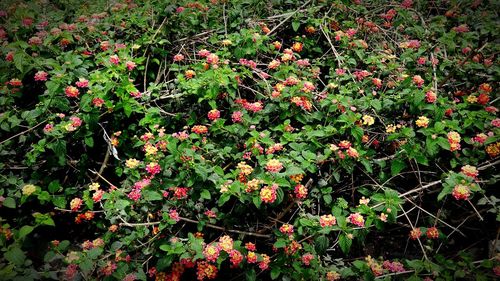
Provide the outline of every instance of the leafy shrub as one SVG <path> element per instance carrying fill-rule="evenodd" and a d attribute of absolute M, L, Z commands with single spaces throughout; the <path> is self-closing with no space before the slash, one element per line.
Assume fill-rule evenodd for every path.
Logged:
<path fill-rule="evenodd" d="M 457 278 L 484 280 L 500 275 L 500 259 L 497 253 L 499 210 L 495 189 L 500 150 L 497 86 L 499 71 L 495 3 L 462 3 L 411 1 L 248 1 L 76 1 L 1 2 L 0 147 L 1 151 L 0 216 L 1 280 L 65 279 L 82 280 L 209 280 L 317 280 L 360 279 L 449 280 Z"/>

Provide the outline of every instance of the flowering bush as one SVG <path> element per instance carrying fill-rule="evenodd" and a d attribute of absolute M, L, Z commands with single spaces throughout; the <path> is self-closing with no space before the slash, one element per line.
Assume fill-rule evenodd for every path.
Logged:
<path fill-rule="evenodd" d="M 289 280 L 392 279 L 412 280 L 493 279 L 500 274 L 497 223 L 500 219 L 499 202 L 495 190 L 500 151 L 500 119 L 498 115 L 498 57 L 496 3 L 433 1 L 218 1 L 48 1 L 38 0 L 21 3 L 11 0 L 0 3 L 0 150 L 3 158 L 0 164 L 0 280 Z"/>

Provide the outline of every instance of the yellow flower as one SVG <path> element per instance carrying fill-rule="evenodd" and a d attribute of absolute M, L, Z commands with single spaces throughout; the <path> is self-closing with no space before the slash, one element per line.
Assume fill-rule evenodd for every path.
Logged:
<path fill-rule="evenodd" d="M 29 195 L 33 194 L 36 190 L 36 186 L 32 184 L 28 184 L 24 186 L 23 185 L 22 191 L 23 195 L 29 196 Z"/>
<path fill-rule="evenodd" d="M 242 174 L 247 175 L 251 174 L 253 172 L 253 168 L 244 162 L 239 162 L 241 163 L 238 163 L 237 167 L 240 171 Z"/>
<path fill-rule="evenodd" d="M 232 45 L 232 41 L 227 39 L 226 39 L 222 41 L 222 45 L 224 46 L 228 46 Z"/>
<path fill-rule="evenodd" d="M 429 119 L 428 118 L 424 116 L 420 116 L 416 122 L 416 124 L 418 127 L 422 127 L 426 128 L 427 127 L 429 123 Z"/>
<path fill-rule="evenodd" d="M 136 159 L 132 158 L 129 159 L 125 161 L 127 162 L 125 163 L 126 167 L 131 168 L 129 169 L 133 169 L 137 167 L 140 163 L 140 161 Z"/>
<path fill-rule="evenodd" d="M 370 126 L 374 124 L 375 121 L 373 117 L 368 115 L 364 115 L 362 118 L 363 120 L 363 124 L 366 125 Z"/>
<path fill-rule="evenodd" d="M 467 98 L 467 101 L 470 103 L 476 103 L 478 99 L 477 98 L 477 97 L 473 95 L 469 95 Z"/>
<path fill-rule="evenodd" d="M 100 184 L 98 183 L 93 183 L 89 185 L 89 190 L 92 191 L 96 191 L 100 188 Z"/>
<path fill-rule="evenodd" d="M 386 132 L 389 133 L 394 133 L 396 130 L 396 126 L 393 124 L 391 124 L 386 127 Z"/>

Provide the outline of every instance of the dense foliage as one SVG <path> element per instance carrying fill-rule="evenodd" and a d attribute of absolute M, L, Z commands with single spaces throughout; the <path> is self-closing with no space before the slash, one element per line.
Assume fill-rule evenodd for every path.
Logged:
<path fill-rule="evenodd" d="M 500 198 L 496 197 L 500 148 L 498 29 L 498 1 L 340 1 L 253 0 L 169 1 L 13 1 L 0 2 L 0 253 L 0 280 L 357 280 L 361 279 L 412 280 L 493 279 L 500 274 L 499 236 Z"/>

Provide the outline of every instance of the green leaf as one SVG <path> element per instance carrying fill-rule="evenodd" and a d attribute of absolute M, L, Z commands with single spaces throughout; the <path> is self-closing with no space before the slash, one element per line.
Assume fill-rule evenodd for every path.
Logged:
<path fill-rule="evenodd" d="M 16 208 L 16 204 L 15 200 L 11 197 L 8 197 L 3 201 L 2 205 L 8 208 Z"/>
<path fill-rule="evenodd" d="M 341 249 L 344 254 L 348 254 L 351 246 L 352 244 L 352 240 L 348 238 L 347 238 L 346 234 L 341 234 L 339 237 L 339 245 Z"/>
<path fill-rule="evenodd" d="M 399 159 L 394 159 L 391 163 L 391 172 L 392 176 L 394 176 L 400 173 L 406 166 L 405 162 L 403 160 Z"/>
<path fill-rule="evenodd" d="M 262 202 L 259 196 L 254 196 L 253 195 L 252 200 L 254 204 L 257 208 L 260 208 L 260 206 Z"/>
<path fill-rule="evenodd" d="M 200 193 L 201 198 L 209 200 L 211 199 L 211 195 L 209 191 L 205 189 L 203 191 L 202 189 L 201 195 Z"/>
<path fill-rule="evenodd" d="M 300 26 L 300 21 L 293 21 L 292 23 L 292 27 L 295 32 L 297 32 Z"/>
<path fill-rule="evenodd" d="M 48 191 L 51 193 L 55 193 L 55 192 L 59 191 L 60 187 L 60 184 L 58 180 L 53 180 L 55 181 L 50 182 L 48 187 Z"/>
<path fill-rule="evenodd" d="M 246 279 L 248 281 L 255 281 L 256 279 L 256 273 L 254 269 L 253 269 L 246 271 L 246 275 L 245 273 Z"/>
<path fill-rule="evenodd" d="M 142 192 L 145 200 L 150 201 L 158 201 L 163 199 L 163 197 L 159 192 L 155 191 L 147 190 L 143 190 Z"/>
<path fill-rule="evenodd" d="M 33 231 L 34 227 L 26 225 L 22 227 L 21 228 L 19 231 L 19 239 L 21 239 L 25 237 Z"/>
<path fill-rule="evenodd" d="M 315 249 L 317 253 L 321 255 L 325 253 L 326 253 L 326 249 L 327 249 L 329 245 L 329 241 L 327 237 L 323 235 L 318 237 L 317 237 L 314 242 Z"/>
<path fill-rule="evenodd" d="M 229 202 L 230 196 L 230 194 L 224 193 L 226 194 L 222 194 L 219 199 L 218 204 L 219 207 L 224 205 L 228 200 Z"/>
<path fill-rule="evenodd" d="M 94 145 L 94 141 L 92 136 L 89 136 L 85 138 L 85 144 L 89 147 L 93 147 Z"/>
<path fill-rule="evenodd" d="M 16 245 L 14 245 L 11 249 L 4 254 L 5 259 L 6 259 L 10 262 L 18 266 L 19 266 L 23 265 L 26 259 L 26 256 L 24 252 Z"/>
<path fill-rule="evenodd" d="M 274 243 L 274 247 L 279 248 L 284 248 L 286 245 L 287 243 L 288 242 L 283 239 L 279 239 Z"/>
<path fill-rule="evenodd" d="M 277 279 L 280 275 L 281 274 L 281 270 L 278 268 L 276 267 L 272 269 L 270 275 L 271 279 L 273 280 Z"/>

